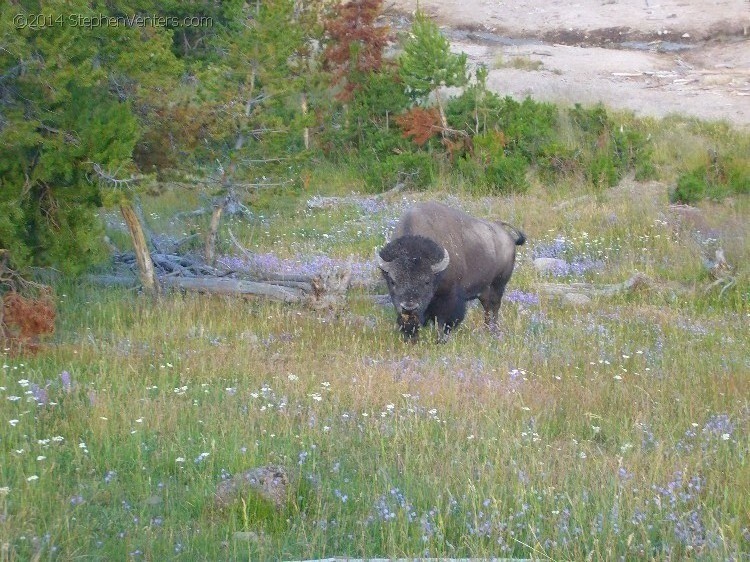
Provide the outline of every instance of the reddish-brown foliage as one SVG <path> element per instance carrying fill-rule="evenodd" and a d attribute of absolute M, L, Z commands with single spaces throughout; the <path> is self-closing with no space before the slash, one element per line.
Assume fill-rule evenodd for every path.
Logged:
<path fill-rule="evenodd" d="M 440 116 L 439 111 L 436 107 L 428 108 L 415 107 L 406 113 L 395 118 L 396 123 L 401 129 L 405 138 L 410 138 L 420 146 L 424 145 L 429 139 L 442 131 L 440 124 Z"/>
<path fill-rule="evenodd" d="M 473 147 L 471 138 L 467 135 L 461 135 L 454 139 L 448 136 L 444 136 L 441 142 L 447 151 L 451 162 L 455 162 L 456 157 L 459 157 L 467 154 L 472 155 L 473 153 Z"/>
<path fill-rule="evenodd" d="M 37 351 L 40 337 L 54 333 L 56 313 L 53 301 L 48 294 L 44 294 L 38 298 L 25 297 L 15 291 L 10 291 L 3 296 L 0 318 L 0 340 L 5 340 L 3 343 L 15 351 Z"/>
<path fill-rule="evenodd" d="M 383 51 L 390 39 L 388 26 L 376 26 L 375 22 L 382 11 L 383 0 L 353 0 L 349 2 L 337 4 L 325 24 L 328 45 L 324 54 L 324 66 L 333 73 L 334 84 L 342 88 L 337 97 L 344 101 L 351 99 L 352 94 L 359 87 L 357 74 L 363 75 L 380 70 L 383 64 Z"/>

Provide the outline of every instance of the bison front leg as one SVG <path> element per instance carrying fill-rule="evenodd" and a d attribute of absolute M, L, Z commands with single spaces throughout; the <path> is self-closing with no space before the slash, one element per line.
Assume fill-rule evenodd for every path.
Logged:
<path fill-rule="evenodd" d="M 443 300 L 433 304 L 431 317 L 435 319 L 436 326 L 438 331 L 438 343 L 445 343 L 448 339 L 450 334 L 464 319 L 466 312 L 466 300 L 462 297 L 463 295 L 454 293 L 453 298 Z"/>

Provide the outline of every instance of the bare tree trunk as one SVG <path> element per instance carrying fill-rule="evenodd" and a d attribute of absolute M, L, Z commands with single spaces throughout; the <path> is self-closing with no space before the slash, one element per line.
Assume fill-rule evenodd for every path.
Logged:
<path fill-rule="evenodd" d="M 134 248 L 141 283 L 146 291 L 152 294 L 156 294 L 158 290 L 153 262 L 147 245 L 146 240 L 142 226 L 134 209 L 130 202 L 121 203 L 120 209 L 129 231 Z"/>
<path fill-rule="evenodd" d="M 435 90 L 435 97 L 439 112 L 443 136 L 445 136 L 445 132 L 448 130 L 448 126 L 447 121 L 444 110 L 441 97 L 439 90 Z"/>
<path fill-rule="evenodd" d="M 304 119 L 306 117 L 308 112 L 308 108 L 307 95 L 303 91 L 301 99 L 301 111 Z M 303 130 L 303 138 L 304 146 L 305 150 L 309 150 L 309 144 L 310 146 L 309 137 L 309 127 L 305 126 Z"/>
<path fill-rule="evenodd" d="M 213 266 L 216 258 L 215 254 L 216 246 L 216 241 L 221 217 L 230 199 L 230 194 L 219 203 L 219 204 L 214 207 L 211 218 L 209 230 L 206 236 L 204 255 L 206 263 Z"/>

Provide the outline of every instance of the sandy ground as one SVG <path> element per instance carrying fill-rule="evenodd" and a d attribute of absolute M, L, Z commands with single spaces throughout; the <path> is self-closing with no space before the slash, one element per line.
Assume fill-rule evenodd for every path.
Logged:
<path fill-rule="evenodd" d="M 420 8 L 436 19 L 450 39 L 455 50 L 467 52 L 471 63 L 485 63 L 491 70 L 488 83 L 496 92 L 521 98 L 529 95 L 540 100 L 589 104 L 600 102 L 612 107 L 633 110 L 636 114 L 660 117 L 675 113 L 711 120 L 725 120 L 740 128 L 750 128 L 750 0 L 579 0 L 574 2 L 535 0 L 419 0 Z M 416 9 L 417 0 L 393 0 L 390 9 L 397 13 L 410 14 Z"/>

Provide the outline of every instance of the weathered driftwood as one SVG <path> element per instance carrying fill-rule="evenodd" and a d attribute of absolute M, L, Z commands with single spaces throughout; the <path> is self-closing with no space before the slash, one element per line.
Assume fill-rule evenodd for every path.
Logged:
<path fill-rule="evenodd" d="M 291 303 L 297 303 L 305 299 L 306 293 L 300 289 L 265 283 L 259 283 L 242 279 L 237 279 L 206 277 L 194 277 L 190 278 L 180 277 L 165 277 L 161 279 L 165 286 L 188 291 L 203 293 L 234 295 L 253 295 Z"/>
<path fill-rule="evenodd" d="M 620 283 L 604 285 L 598 285 L 590 283 L 543 283 L 538 286 L 541 292 L 551 295 L 564 295 L 572 293 L 584 294 L 588 296 L 612 296 L 624 292 L 628 292 L 640 287 L 650 286 L 652 283 L 648 277 L 641 273 L 637 273 L 624 282 Z"/>
<path fill-rule="evenodd" d="M 277 276 L 277 279 L 264 281 L 245 278 L 233 278 L 214 275 L 192 276 L 180 275 L 179 270 L 173 275 L 169 273 L 156 276 L 161 287 L 201 293 L 232 295 L 250 295 L 290 303 L 302 303 L 317 309 L 337 309 L 343 304 L 351 280 L 351 268 L 329 274 L 312 277 L 292 276 L 292 280 L 281 279 L 285 276 Z M 139 286 L 139 279 L 133 275 L 90 275 L 86 279 L 92 283 L 108 286 L 135 287 Z"/>
<path fill-rule="evenodd" d="M 149 251 L 141 223 L 134 208 L 130 202 L 123 202 L 120 207 L 121 212 L 128 228 L 135 251 L 135 261 L 137 262 L 140 279 L 142 284 L 147 291 L 151 293 L 156 293 L 158 289 L 158 284 L 156 278 L 153 261 Z"/>
<path fill-rule="evenodd" d="M 221 275 L 220 271 L 204 263 L 199 259 L 195 259 L 185 255 L 158 253 L 152 253 L 151 257 L 157 276 L 168 274 L 190 276 Z M 130 266 L 134 266 L 136 262 L 136 257 L 132 252 L 115 255 L 114 263 Z"/>
<path fill-rule="evenodd" d="M 251 280 L 216 277 L 190 277 L 168 276 L 164 275 L 157 278 L 162 287 L 168 287 L 187 291 L 203 293 L 233 295 L 253 295 L 292 303 L 303 302 L 308 294 L 312 294 L 312 289 L 305 291 L 298 287 L 252 281 Z M 134 276 L 128 275 L 91 275 L 86 277 L 87 281 L 96 284 L 108 286 L 135 287 L 140 286 L 140 280 Z"/>

